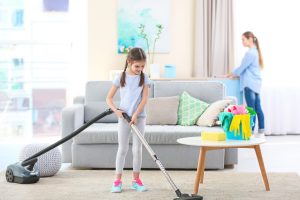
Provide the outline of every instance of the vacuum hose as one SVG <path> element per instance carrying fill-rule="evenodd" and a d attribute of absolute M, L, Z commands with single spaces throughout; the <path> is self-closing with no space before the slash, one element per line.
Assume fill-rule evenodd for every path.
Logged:
<path fill-rule="evenodd" d="M 113 113 L 114 112 L 110 109 L 107 109 L 107 110 L 97 116 L 83 125 L 72 133 L 63 138 L 55 143 L 37 153 L 28 158 L 21 163 L 22 166 L 29 166 L 27 165 L 33 166 L 37 160 L 37 157 L 53 149 L 63 143 L 67 141 L 77 135 L 92 124 L 96 122 L 100 119 L 104 117 Z"/>

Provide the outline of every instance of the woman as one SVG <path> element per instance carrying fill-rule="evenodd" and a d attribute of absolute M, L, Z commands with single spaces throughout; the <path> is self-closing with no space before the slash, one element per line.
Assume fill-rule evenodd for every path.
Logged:
<path fill-rule="evenodd" d="M 244 92 L 246 102 L 247 106 L 251 107 L 256 111 L 258 119 L 258 133 L 254 134 L 255 137 L 264 137 L 264 114 L 262 110 L 260 96 L 262 80 L 261 75 L 261 71 L 263 68 L 263 60 L 257 37 L 256 37 L 252 32 L 248 31 L 242 34 L 242 40 L 243 46 L 249 48 L 244 57 L 240 66 L 231 73 L 226 76 L 230 78 L 237 76 L 241 77 L 240 78 L 240 90 Z M 255 125 L 252 129 L 254 130 Z M 255 123 L 255 118 L 254 121 Z"/>

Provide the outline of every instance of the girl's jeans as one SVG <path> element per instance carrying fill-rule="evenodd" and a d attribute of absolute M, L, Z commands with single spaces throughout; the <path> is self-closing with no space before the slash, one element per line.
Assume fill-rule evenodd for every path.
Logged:
<path fill-rule="evenodd" d="M 257 93 L 256 93 L 249 88 L 247 87 L 245 87 L 244 90 L 245 98 L 247 105 L 248 106 L 254 109 L 257 114 L 258 120 L 258 131 L 259 133 L 264 131 L 264 114 L 262 110 L 261 105 L 260 95 Z M 254 125 L 255 123 L 256 121 L 256 117 L 254 117 Z M 252 130 L 254 131 L 255 125 L 254 126 L 253 126 Z"/>

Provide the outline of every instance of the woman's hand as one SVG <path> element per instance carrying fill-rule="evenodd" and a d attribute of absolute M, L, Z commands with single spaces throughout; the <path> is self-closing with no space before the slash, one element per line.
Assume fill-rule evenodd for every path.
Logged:
<path fill-rule="evenodd" d="M 132 124 L 136 124 L 138 116 L 137 112 L 136 114 L 135 112 L 132 116 L 131 121 L 129 125 L 131 126 Z"/>
<path fill-rule="evenodd" d="M 232 78 L 233 76 L 233 74 L 231 73 L 229 73 L 227 74 L 226 75 L 227 78 Z"/>
<path fill-rule="evenodd" d="M 225 76 L 228 78 L 237 78 L 239 76 L 236 76 L 232 73 L 230 73 Z"/>

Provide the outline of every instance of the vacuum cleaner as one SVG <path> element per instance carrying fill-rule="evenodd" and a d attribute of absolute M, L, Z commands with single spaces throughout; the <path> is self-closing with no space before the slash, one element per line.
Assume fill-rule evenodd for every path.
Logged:
<path fill-rule="evenodd" d="M 35 183 L 39 181 L 40 175 L 38 170 L 35 166 L 38 159 L 37 157 L 49 151 L 72 138 L 80 133 L 85 129 L 102 118 L 113 113 L 112 109 L 108 109 L 83 125 L 73 132 L 55 143 L 28 158 L 22 162 L 15 163 L 8 166 L 6 172 L 6 178 L 7 182 L 16 183 L 26 184 Z M 178 197 L 173 200 L 202 200 L 203 198 L 202 196 L 191 194 L 193 195 L 186 194 L 181 192 L 175 184 L 158 158 L 158 157 L 154 152 L 148 143 L 135 125 L 131 123 L 131 128 L 138 137 L 147 150 L 154 161 L 160 169 L 171 186 L 175 192 Z M 129 123 L 131 122 L 131 118 L 125 113 L 123 113 L 124 119 Z"/>
<path fill-rule="evenodd" d="M 30 157 L 26 159 L 22 162 L 15 163 L 8 166 L 6 172 L 6 178 L 7 182 L 16 183 L 27 184 L 39 182 L 40 174 L 36 166 L 35 165 L 38 160 L 38 156 L 42 155 L 58 146 L 63 143 L 67 141 L 80 133 L 85 129 L 100 119 L 114 112 L 110 109 L 108 109 L 83 125 L 73 132 L 55 143 L 38 152 Z"/>

